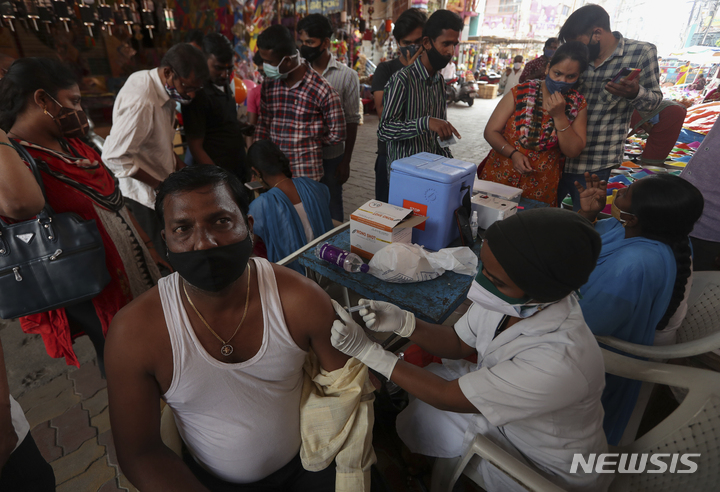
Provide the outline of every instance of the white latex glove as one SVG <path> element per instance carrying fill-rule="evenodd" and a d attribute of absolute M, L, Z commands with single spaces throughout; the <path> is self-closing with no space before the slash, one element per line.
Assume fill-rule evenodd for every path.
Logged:
<path fill-rule="evenodd" d="M 366 299 L 360 299 L 358 304 L 368 307 L 359 311 L 368 329 L 377 332 L 393 332 L 404 338 L 409 338 L 415 330 L 415 316 L 411 313 L 400 308 L 390 303 L 379 301 L 373 301 Z"/>
<path fill-rule="evenodd" d="M 384 350 L 379 344 L 372 341 L 365 334 L 361 326 L 353 321 L 351 315 L 339 304 L 333 300 L 333 307 L 341 320 L 335 320 L 332 327 L 331 342 L 334 347 L 345 354 L 358 359 L 370 368 L 378 372 L 389 379 L 398 360 L 395 355 Z"/>

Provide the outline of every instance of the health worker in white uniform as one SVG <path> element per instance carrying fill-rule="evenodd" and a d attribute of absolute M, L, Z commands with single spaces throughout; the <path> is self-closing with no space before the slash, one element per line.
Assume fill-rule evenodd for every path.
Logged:
<path fill-rule="evenodd" d="M 604 365 L 600 349 L 584 320 L 574 292 L 586 282 L 598 259 L 602 242 L 589 221 L 572 212 L 558 209 L 536 209 L 520 213 L 488 227 L 480 254 L 481 268 L 467 296 L 474 303 L 454 327 L 428 324 L 389 303 L 360 300 L 367 307 L 359 312 L 369 329 L 379 332 L 394 332 L 411 340 L 427 351 L 446 360 L 423 369 L 403 361 L 368 339 L 361 327 L 341 307 L 335 306 L 340 318 L 333 325 L 332 342 L 335 347 L 381 373 L 416 397 L 397 419 L 398 434 L 412 452 L 440 458 L 451 458 L 463 455 L 476 434 L 482 434 L 559 486 L 569 491 L 605 491 L 613 475 L 570 473 L 573 455 L 608 452 L 602 425 L 604 416 L 600 400 L 605 382 Z M 479 466 L 487 491 L 525 490 L 484 459 Z M 477 365 L 461 359 L 477 353 Z"/>

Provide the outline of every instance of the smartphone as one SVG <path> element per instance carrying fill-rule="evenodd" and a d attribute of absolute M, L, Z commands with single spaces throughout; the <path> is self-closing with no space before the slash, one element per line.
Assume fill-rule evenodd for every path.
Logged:
<path fill-rule="evenodd" d="M 251 181 L 245 183 L 245 187 L 252 191 L 258 190 L 264 188 L 264 183 L 260 181 Z"/>
<path fill-rule="evenodd" d="M 611 80 L 612 83 L 618 83 L 620 80 L 625 79 L 631 81 L 638 77 L 641 70 L 638 68 L 631 68 L 625 67 L 620 70 Z"/>
<path fill-rule="evenodd" d="M 437 139 L 440 146 L 440 147 L 444 148 L 448 147 L 457 143 L 457 138 L 453 135 L 451 135 L 449 139 L 443 140 L 438 136 Z"/>

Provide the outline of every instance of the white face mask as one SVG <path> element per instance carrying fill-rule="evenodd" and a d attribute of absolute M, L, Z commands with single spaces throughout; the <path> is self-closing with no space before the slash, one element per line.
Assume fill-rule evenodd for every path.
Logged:
<path fill-rule="evenodd" d="M 550 305 L 555 303 L 534 303 L 528 302 L 521 304 L 512 304 L 498 297 L 487 289 L 479 284 L 477 280 L 474 280 L 467 296 L 471 301 L 483 307 L 488 310 L 501 313 L 512 317 L 523 318 L 528 318 Z"/>
<path fill-rule="evenodd" d="M 513 65 L 513 66 L 515 70 L 519 70 L 521 68 L 522 64 L 523 63 L 517 62 L 516 61 Z"/>

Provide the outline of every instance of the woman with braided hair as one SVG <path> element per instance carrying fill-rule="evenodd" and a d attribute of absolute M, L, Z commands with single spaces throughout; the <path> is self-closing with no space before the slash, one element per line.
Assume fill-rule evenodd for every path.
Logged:
<path fill-rule="evenodd" d="M 667 174 L 655 174 L 637 181 L 627 188 L 618 190 L 612 205 L 612 218 L 595 222 L 596 231 L 601 234 L 602 248 L 597 265 L 586 284 L 580 288 L 580 302 L 586 322 L 595 335 L 610 336 L 636 344 L 653 345 L 657 333 L 667 329 L 668 323 L 686 298 L 685 293 L 690 286 L 688 280 L 691 274 L 691 253 L 688 236 L 702 213 L 704 202 L 702 195 L 695 186 L 676 176 Z M 609 443 L 614 446 L 619 442 L 636 402 L 641 383 L 606 374 L 606 385 L 602 400 L 605 411 L 604 426 Z M 581 209 L 579 213 L 591 221 L 595 221 L 599 212 L 605 207 L 607 183 L 586 172 L 587 188 L 575 183 L 580 195 Z"/>

